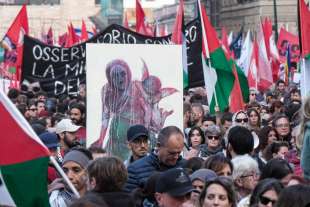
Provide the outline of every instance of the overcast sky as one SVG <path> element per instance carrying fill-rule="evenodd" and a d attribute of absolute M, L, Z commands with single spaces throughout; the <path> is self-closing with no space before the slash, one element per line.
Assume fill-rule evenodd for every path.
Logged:
<path fill-rule="evenodd" d="M 164 5 L 174 4 L 177 1 L 175 0 L 141 0 L 142 7 L 148 8 L 152 7 L 150 8 L 155 8 L 162 7 Z M 124 4 L 124 8 L 134 8 L 135 6 L 135 0 L 123 0 Z"/>

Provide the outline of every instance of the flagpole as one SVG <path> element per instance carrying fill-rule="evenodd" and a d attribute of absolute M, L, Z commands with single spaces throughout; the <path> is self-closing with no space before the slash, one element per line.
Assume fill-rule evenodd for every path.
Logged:
<path fill-rule="evenodd" d="M 208 44 L 205 32 L 204 23 L 202 16 L 202 13 L 201 4 L 200 0 L 198 0 L 198 5 L 200 14 L 200 18 L 202 30 L 203 41 L 205 44 L 203 45 L 206 45 L 205 50 L 206 55 L 209 60 L 208 63 L 208 67 L 209 65 L 210 70 L 212 70 L 211 63 L 210 55 L 209 53 Z M 214 94 L 216 107 L 220 106 L 218 105 L 218 101 L 215 86 L 214 89 Z M 206 82 L 205 85 L 207 84 Z M 210 102 L 211 104 L 211 101 Z"/>
<path fill-rule="evenodd" d="M 71 190 L 75 195 L 78 198 L 80 198 L 80 195 L 69 179 L 66 174 L 65 174 L 63 170 L 59 165 L 58 163 L 53 156 L 51 156 L 49 157 L 51 162 L 53 163 L 57 170 L 63 178 L 68 185 Z"/>

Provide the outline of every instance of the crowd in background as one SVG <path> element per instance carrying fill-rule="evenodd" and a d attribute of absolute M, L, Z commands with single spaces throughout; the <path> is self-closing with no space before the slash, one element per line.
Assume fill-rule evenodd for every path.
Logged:
<path fill-rule="evenodd" d="M 8 96 L 28 121 L 34 130 L 56 159 L 80 195 L 79 199 L 63 180 L 53 165 L 48 166 L 49 199 L 51 207 L 82 206 L 130 206 L 161 207 L 194 206 L 209 207 L 213 206 L 228 207 L 262 207 L 267 206 L 290 207 L 305 207 L 310 205 L 310 185 L 310 97 L 301 97 L 299 87 L 294 84 L 287 85 L 280 79 L 270 91 L 260 92 L 251 88 L 249 101 L 243 110 L 233 113 L 228 110 L 220 112 L 217 106 L 215 114 L 210 114 L 206 91 L 202 88 L 189 89 L 184 92 L 183 129 L 173 126 L 164 127 L 158 134 L 156 148 L 149 149 L 149 132 L 143 125 L 132 125 L 127 132 L 127 145 L 132 154 L 126 161 L 110 154 L 100 147 L 94 145 L 86 150 L 86 96 L 85 85 L 80 85 L 78 96 L 71 97 L 64 95 L 57 97 L 48 97 L 37 84 L 22 85 L 20 90 L 10 89 Z"/>

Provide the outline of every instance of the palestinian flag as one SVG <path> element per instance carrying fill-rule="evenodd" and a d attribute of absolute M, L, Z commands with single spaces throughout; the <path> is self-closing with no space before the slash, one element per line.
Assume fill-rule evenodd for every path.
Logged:
<path fill-rule="evenodd" d="M 0 190 L 0 205 L 31 207 L 42 207 L 49 206 L 47 188 L 47 171 L 49 159 L 49 151 L 42 143 L 30 126 L 14 105 L 0 89 L 0 113 L 1 115 L 0 130 L 2 134 L 0 138 Z"/>
<path fill-rule="evenodd" d="M 203 70 L 206 89 L 211 113 L 214 113 L 215 106 L 219 107 L 220 111 L 224 111 L 229 105 L 229 99 L 234 83 L 235 78 L 231 66 L 227 60 L 224 52 L 217 37 L 217 33 L 211 24 L 206 13 L 205 9 L 201 7 L 200 1 L 198 0 L 198 5 L 201 22 L 202 30 L 202 49 L 203 47 L 202 58 Z"/>

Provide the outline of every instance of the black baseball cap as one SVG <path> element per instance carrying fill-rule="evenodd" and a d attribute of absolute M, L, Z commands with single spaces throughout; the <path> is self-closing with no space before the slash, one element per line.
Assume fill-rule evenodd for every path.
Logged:
<path fill-rule="evenodd" d="M 173 168 L 166 171 L 162 172 L 158 179 L 157 179 L 155 191 L 159 193 L 168 193 L 170 196 L 175 197 L 183 196 L 193 191 L 194 189 L 191 182 L 190 178 L 183 168 Z"/>
<path fill-rule="evenodd" d="M 141 125 L 134 125 L 130 127 L 127 131 L 127 139 L 129 142 L 134 140 L 141 136 L 144 136 L 148 138 L 149 137 L 149 133 L 145 126 Z"/>

